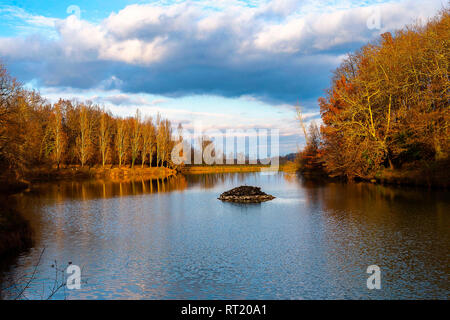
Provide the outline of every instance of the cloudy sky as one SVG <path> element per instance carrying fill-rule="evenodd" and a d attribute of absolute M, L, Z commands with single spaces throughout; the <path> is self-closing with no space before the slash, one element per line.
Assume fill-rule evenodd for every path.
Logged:
<path fill-rule="evenodd" d="M 105 1 L 79 0 L 15 1 L 3 0 L 0 6 L 0 59 L 15 77 L 28 87 L 37 89 L 52 102 L 59 97 L 85 99 L 104 105 L 117 115 L 133 115 L 137 107 L 145 114 L 152 115 L 159 111 L 177 124 L 181 121 L 186 128 L 191 128 L 194 122 L 202 121 L 203 128 L 231 129 L 236 128 L 279 128 L 281 136 L 281 154 L 295 152 L 302 143 L 301 131 L 295 120 L 295 105 L 299 100 L 309 121 L 319 118 L 317 99 L 329 84 L 332 70 L 337 67 L 346 54 L 377 38 L 381 33 L 392 31 L 415 21 L 425 21 L 446 4 L 448 0 L 367 0 L 363 1 L 337 0 L 314 1 L 310 0 L 238 1 L 234 0 L 204 1 L 136 1 L 114 0 Z"/>

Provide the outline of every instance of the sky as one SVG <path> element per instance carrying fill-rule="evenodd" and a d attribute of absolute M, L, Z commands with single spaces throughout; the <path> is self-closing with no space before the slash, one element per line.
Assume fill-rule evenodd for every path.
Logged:
<path fill-rule="evenodd" d="M 340 64 L 347 54 L 376 39 L 384 32 L 392 32 L 414 22 L 425 22 L 447 4 L 447 0 L 329 0 L 317 1 L 309 0 L 239 1 L 235 0 L 163 1 L 129 1 L 121 0 L 99 1 L 86 0 L 16 1 L 2 0 L 0 7 L 0 60 L 16 78 L 29 88 L 36 89 L 52 103 L 60 98 L 86 100 L 102 105 L 118 116 L 131 116 L 138 107 L 144 116 L 154 116 L 158 111 L 176 125 L 180 122 L 188 130 L 201 121 L 203 129 L 280 129 L 280 155 L 297 151 L 305 142 L 296 118 L 295 105 L 300 104 L 307 122 L 314 121 L 320 124 L 320 115 L 317 100 L 329 86 L 333 70 Z"/>

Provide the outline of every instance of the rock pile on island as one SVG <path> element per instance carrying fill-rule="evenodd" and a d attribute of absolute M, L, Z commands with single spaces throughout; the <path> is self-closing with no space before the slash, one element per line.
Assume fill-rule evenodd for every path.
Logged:
<path fill-rule="evenodd" d="M 259 203 L 275 199 L 275 197 L 262 192 L 260 187 L 244 186 L 238 187 L 225 192 L 220 195 L 219 200 L 231 202 L 250 203 Z"/>

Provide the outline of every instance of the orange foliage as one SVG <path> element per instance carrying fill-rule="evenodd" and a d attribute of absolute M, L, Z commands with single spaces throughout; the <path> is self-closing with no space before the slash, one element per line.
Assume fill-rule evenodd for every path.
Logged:
<path fill-rule="evenodd" d="M 328 173 L 333 176 L 339 176 L 368 178 L 377 175 L 384 167 L 397 168 L 414 163 L 418 165 L 449 158 L 449 136 L 448 132 L 449 114 L 450 88 L 448 75 L 450 67 L 450 9 L 444 9 L 438 16 L 423 26 L 417 25 L 407 27 L 394 35 L 385 32 L 377 43 L 369 44 L 347 58 L 335 72 L 331 88 L 326 91 L 326 96 L 319 99 L 320 108 L 323 124 L 321 128 L 322 142 L 322 160 Z"/>

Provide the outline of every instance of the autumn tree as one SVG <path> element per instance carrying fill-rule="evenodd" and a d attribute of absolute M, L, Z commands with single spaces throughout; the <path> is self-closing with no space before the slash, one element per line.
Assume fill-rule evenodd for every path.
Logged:
<path fill-rule="evenodd" d="M 98 135 L 99 143 L 99 147 L 101 156 L 102 166 L 103 167 L 105 166 L 110 149 L 110 147 L 112 132 L 110 115 L 104 110 L 100 113 L 99 126 Z"/>
<path fill-rule="evenodd" d="M 128 126 L 127 122 L 123 119 L 118 118 L 120 119 L 116 119 L 116 126 L 115 145 L 118 158 L 118 164 L 120 168 L 126 159 L 127 150 L 128 146 Z"/>
<path fill-rule="evenodd" d="M 181 122 L 180 122 L 177 127 L 177 139 L 174 144 L 174 149 L 171 150 L 175 152 L 173 155 L 171 151 L 171 156 L 175 155 L 177 164 L 183 166 L 188 158 L 190 158 L 191 154 L 188 149 L 186 153 L 185 151 L 185 147 L 183 133 L 183 127 Z M 175 145 L 176 143 L 177 147 L 175 149 Z M 175 159 L 171 159 L 173 163 L 173 161 Z M 189 159 L 190 163 L 191 159 Z"/>
<path fill-rule="evenodd" d="M 325 175 L 323 167 L 323 162 L 321 152 L 321 145 L 322 141 L 320 131 L 318 127 L 314 121 L 310 123 L 309 127 L 306 126 L 304 116 L 300 107 L 297 107 L 297 119 L 299 122 L 303 132 L 305 139 L 305 147 L 297 154 L 296 161 L 298 168 L 298 170 L 304 174 L 312 176 L 318 176 Z"/>
<path fill-rule="evenodd" d="M 54 105 L 53 109 L 51 113 L 46 133 L 44 140 L 44 151 L 47 156 L 51 156 L 59 169 L 66 149 L 67 142 L 67 138 L 66 134 L 64 130 L 63 117 L 63 112 L 60 101 Z"/>
<path fill-rule="evenodd" d="M 95 122 L 94 118 L 89 107 L 83 104 L 82 104 L 79 110 L 79 128 L 78 135 L 76 139 L 76 151 L 80 162 L 82 167 L 85 165 L 92 155 L 94 151 L 93 139 L 94 138 L 93 134 Z"/>
<path fill-rule="evenodd" d="M 130 137 L 131 153 L 131 167 L 134 168 L 134 165 L 137 158 L 142 148 L 142 131 L 141 116 L 138 108 L 136 111 L 135 117 L 131 119 Z"/>
<path fill-rule="evenodd" d="M 370 178 L 379 173 L 385 168 L 392 169 L 415 163 L 437 161 L 448 159 L 449 149 L 448 127 L 449 115 L 449 82 L 448 73 L 450 64 L 449 39 L 450 22 L 449 9 L 444 9 L 438 16 L 424 25 L 415 24 L 393 34 L 385 32 L 377 42 L 367 45 L 357 52 L 349 55 L 335 72 L 331 87 L 319 101 L 323 123 L 322 130 L 324 163 L 329 173 L 335 176 Z"/>
<path fill-rule="evenodd" d="M 155 128 L 152 122 L 152 118 L 150 117 L 144 122 L 142 130 L 142 165 L 141 165 L 143 168 L 147 158 L 148 156 L 149 162 L 149 167 L 151 167 L 153 155 L 153 146 L 156 138 L 155 135 Z"/>
<path fill-rule="evenodd" d="M 21 88 L 20 84 L 13 78 L 9 74 L 4 66 L 0 64 L 0 164 L 4 167 L 9 167 L 14 165 L 15 161 L 17 149 L 21 142 L 18 133 L 19 126 L 17 122 L 17 116 L 19 111 L 15 102 L 17 101 L 17 96 L 20 94 Z"/>
<path fill-rule="evenodd" d="M 172 130 L 170 121 L 166 119 L 159 121 L 158 125 L 157 134 L 157 155 L 158 161 L 157 166 L 159 166 L 159 162 L 161 162 L 161 166 L 163 166 L 165 162 L 167 166 L 170 166 L 170 154 L 173 146 L 172 135 Z"/>
<path fill-rule="evenodd" d="M 109 161 L 120 166 L 131 160 L 132 168 L 140 158 L 142 167 L 148 162 L 150 167 L 156 152 L 158 166 L 171 166 L 170 153 L 173 146 L 171 123 L 167 119 L 163 119 L 158 114 L 156 127 L 151 118 L 145 121 L 141 120 L 140 111 L 136 113 L 135 117 L 124 119 L 114 116 L 103 108 L 89 102 L 70 101 L 61 99 L 56 103 L 52 105 L 36 91 L 26 89 L 9 75 L 5 67 L 0 64 L 0 160 L 1 176 L 10 179 L 4 175 L 25 176 L 27 169 L 32 171 L 35 166 L 56 165 L 59 169 L 62 163 L 70 165 L 79 163 L 83 166 L 93 163 L 101 163 L 102 167 Z"/>

